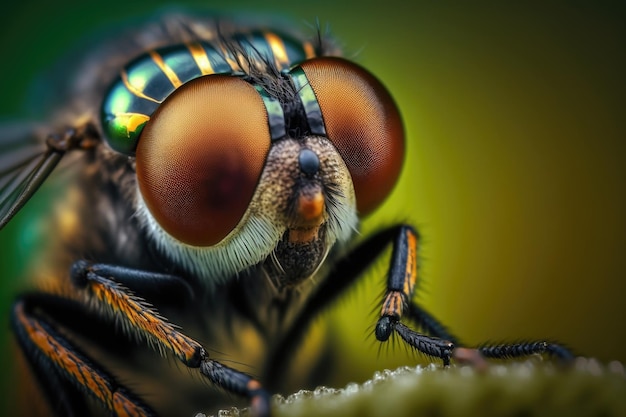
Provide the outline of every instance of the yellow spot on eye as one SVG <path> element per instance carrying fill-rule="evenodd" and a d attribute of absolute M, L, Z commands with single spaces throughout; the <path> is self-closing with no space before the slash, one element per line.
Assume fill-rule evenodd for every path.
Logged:
<path fill-rule="evenodd" d="M 139 127 L 145 123 L 150 120 L 150 116 L 138 113 L 119 113 L 115 115 L 115 119 L 116 123 L 126 128 L 126 137 L 130 138 L 131 134 L 135 133 Z"/>
<path fill-rule="evenodd" d="M 133 113 L 128 115 L 128 119 L 126 123 L 129 133 L 134 132 L 138 129 L 138 127 L 142 125 L 147 122 L 150 118 L 149 116 L 142 114 Z"/>

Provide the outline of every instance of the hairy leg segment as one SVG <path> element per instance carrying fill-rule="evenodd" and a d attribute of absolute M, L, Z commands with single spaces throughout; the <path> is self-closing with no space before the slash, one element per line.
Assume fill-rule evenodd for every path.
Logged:
<path fill-rule="evenodd" d="M 127 338 L 140 340 L 162 352 L 171 354 L 188 368 L 195 369 L 212 383 L 232 393 L 246 397 L 250 400 L 252 414 L 261 417 L 270 416 L 270 395 L 256 379 L 209 358 L 204 347 L 178 330 L 176 326 L 169 322 L 144 300 L 115 279 L 111 272 L 117 273 L 121 281 L 131 281 L 135 278 L 145 278 L 147 272 L 106 265 L 93 265 L 84 261 L 77 261 L 71 271 L 72 284 L 81 292 L 86 295 L 85 302 L 46 293 L 24 294 L 13 306 L 12 325 L 20 345 L 32 369 L 40 378 L 43 388 L 58 415 L 76 416 L 85 414 L 85 394 L 96 400 L 106 410 L 116 416 L 148 417 L 156 414 L 142 400 L 116 381 L 114 377 L 65 338 L 55 327 L 66 324 L 71 329 L 73 318 L 88 314 L 92 308 L 99 310 L 98 316 L 115 323 Z M 160 274 L 152 274 L 152 281 L 176 286 L 177 277 Z M 61 317 L 68 321 L 64 323 L 47 317 Z"/>

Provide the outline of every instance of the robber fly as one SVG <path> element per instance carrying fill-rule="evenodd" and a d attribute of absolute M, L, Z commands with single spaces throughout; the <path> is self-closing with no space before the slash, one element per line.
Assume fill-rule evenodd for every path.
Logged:
<path fill-rule="evenodd" d="M 199 379 L 247 399 L 253 416 L 268 416 L 271 412 L 271 394 L 296 388 L 285 376 L 314 318 L 354 283 L 389 246 L 392 251 L 374 334 L 381 343 L 394 335 L 411 348 L 449 364 L 451 359 L 479 364 L 484 359 L 547 353 L 566 360 L 573 355 L 561 345 L 544 341 L 466 348 L 441 323 L 413 300 L 418 276 L 419 233 L 409 224 L 396 224 L 356 241 L 359 219 L 379 208 L 400 176 L 407 144 L 400 113 L 390 93 L 371 72 L 343 57 L 333 42 L 319 32 L 310 38 L 288 29 L 168 13 L 157 20 L 94 49 L 78 63 L 75 77 L 48 122 L 1 129 L 0 227 L 8 223 L 59 165 L 64 191 L 48 221 L 54 240 L 36 269 L 41 286 L 18 297 L 12 308 L 12 328 L 20 349 L 53 413 L 64 416 L 103 414 L 122 416 L 189 415 L 217 405 L 214 391 Z M 324 357 L 323 346 L 317 357 L 297 366 L 294 374 L 319 374 Z M 224 351 L 235 360 L 227 365 L 212 358 L 212 350 Z M 153 352 L 172 358 L 177 367 Z M 246 365 L 254 365 L 254 378 Z"/>

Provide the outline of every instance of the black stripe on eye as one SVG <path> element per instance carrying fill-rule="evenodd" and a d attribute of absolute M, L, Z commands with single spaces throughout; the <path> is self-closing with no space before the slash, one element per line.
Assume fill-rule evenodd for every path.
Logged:
<path fill-rule="evenodd" d="M 326 136 L 326 131 L 320 107 L 314 92 L 302 68 L 298 66 L 292 69 L 288 74 L 293 82 L 297 94 L 301 101 L 305 111 L 311 134 Z"/>

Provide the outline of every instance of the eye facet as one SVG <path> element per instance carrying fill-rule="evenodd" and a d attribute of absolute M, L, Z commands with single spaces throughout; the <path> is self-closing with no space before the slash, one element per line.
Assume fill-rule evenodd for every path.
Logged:
<path fill-rule="evenodd" d="M 218 243 L 236 227 L 246 210 L 259 180 L 270 145 L 267 115 L 262 99 L 253 86 L 242 80 L 231 76 L 213 75 L 192 80 L 174 92 L 161 104 L 143 130 L 136 150 L 136 166 L 139 189 L 147 207 L 163 229 L 181 242 L 194 246 L 209 246 Z"/>
<path fill-rule="evenodd" d="M 305 61 L 301 66 L 314 92 L 320 107 L 328 137 L 335 146 L 349 169 L 355 190 L 358 211 L 362 215 L 370 213 L 387 197 L 396 182 L 401 170 L 404 157 L 404 132 L 399 112 L 391 96 L 382 84 L 371 74 L 361 67 L 344 59 L 332 57 L 320 57 Z"/>

